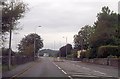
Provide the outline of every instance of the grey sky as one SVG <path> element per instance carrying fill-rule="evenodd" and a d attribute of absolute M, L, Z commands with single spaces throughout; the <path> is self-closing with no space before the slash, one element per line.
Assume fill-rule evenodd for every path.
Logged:
<path fill-rule="evenodd" d="M 20 20 L 21 24 L 22 27 L 23 25 L 23 28 L 20 32 L 19 30 L 19 34 L 15 35 L 13 35 L 12 45 L 14 50 L 16 49 L 16 44 L 18 44 L 20 40 L 24 37 L 24 35 L 35 32 L 35 28 L 36 29 L 36 33 L 38 33 L 43 39 L 44 44 L 44 48 L 49 48 L 54 49 L 54 40 L 55 42 L 55 49 L 59 49 L 61 45 L 62 46 L 65 45 L 65 38 L 62 37 L 64 36 L 68 38 L 68 43 L 71 43 L 73 46 L 73 37 L 80 29 L 82 27 L 88 24 L 89 25 L 93 25 L 94 21 L 95 23 L 97 13 L 100 12 L 102 7 L 105 6 L 109 6 L 110 9 L 116 12 L 118 12 L 118 0 L 24 0 L 28 5 L 29 3 L 30 10 L 31 11 L 27 12 L 24 18 Z M 37 26 L 43 26 L 39 28 Z"/>

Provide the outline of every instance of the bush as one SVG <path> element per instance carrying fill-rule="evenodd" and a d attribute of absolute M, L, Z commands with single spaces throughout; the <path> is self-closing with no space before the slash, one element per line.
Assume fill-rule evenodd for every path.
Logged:
<path fill-rule="evenodd" d="M 72 51 L 71 49 L 71 53 L 73 58 L 77 58 L 77 50 L 73 49 Z"/>
<path fill-rule="evenodd" d="M 98 49 L 97 57 L 106 58 L 111 55 L 114 56 L 115 56 L 119 57 L 120 55 L 120 48 L 117 46 L 112 46 L 108 45 L 106 46 L 100 46 Z"/>

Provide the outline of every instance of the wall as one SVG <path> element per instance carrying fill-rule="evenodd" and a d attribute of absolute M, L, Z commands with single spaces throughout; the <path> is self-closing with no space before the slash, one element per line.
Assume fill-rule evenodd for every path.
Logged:
<path fill-rule="evenodd" d="M 119 66 L 120 68 L 119 63 L 120 65 L 120 59 L 114 58 L 101 58 L 89 59 L 85 58 L 81 61 L 85 62 L 90 63 L 103 65 L 107 65 L 117 67 Z"/>

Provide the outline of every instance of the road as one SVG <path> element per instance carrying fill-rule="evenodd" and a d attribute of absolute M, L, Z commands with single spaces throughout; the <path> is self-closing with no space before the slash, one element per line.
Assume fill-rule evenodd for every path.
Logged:
<path fill-rule="evenodd" d="M 67 75 L 66 75 L 56 67 L 52 61 L 49 59 L 51 58 L 43 57 L 41 58 L 37 61 L 36 62 L 33 66 L 34 67 L 32 67 L 23 73 L 18 76 L 19 77 L 67 77 Z"/>
<path fill-rule="evenodd" d="M 26 70 L 18 75 L 15 76 L 18 77 L 44 77 L 58 78 L 73 79 L 118 79 L 116 78 L 112 78 L 114 77 L 118 77 L 118 72 L 117 68 L 115 68 L 107 66 L 96 65 L 86 64 L 81 62 L 75 61 L 71 61 L 65 60 L 62 62 L 54 61 L 54 58 L 46 57 L 42 57 L 32 65 L 32 67 Z"/>

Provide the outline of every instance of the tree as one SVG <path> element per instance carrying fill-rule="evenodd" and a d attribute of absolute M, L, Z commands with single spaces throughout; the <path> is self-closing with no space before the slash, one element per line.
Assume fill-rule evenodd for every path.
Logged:
<path fill-rule="evenodd" d="M 70 55 L 71 54 L 72 46 L 71 44 L 68 44 L 64 46 L 59 49 L 59 53 L 62 57 L 66 57 L 66 49 L 67 51 L 67 55 Z"/>
<path fill-rule="evenodd" d="M 88 25 L 85 25 L 85 26 L 81 28 L 81 29 L 76 36 L 75 34 L 74 37 L 74 42 L 75 48 L 79 50 L 84 49 L 88 49 L 89 47 L 89 40 L 91 35 L 94 31 L 94 28 Z"/>
<path fill-rule="evenodd" d="M 9 49 L 7 48 L 2 47 L 2 56 L 8 56 Z M 11 55 L 14 56 L 15 54 L 15 53 L 12 49 L 11 52 L 12 50 Z"/>
<path fill-rule="evenodd" d="M 21 40 L 20 44 L 18 45 L 18 49 L 21 55 L 22 54 L 22 55 L 26 55 L 26 56 L 33 56 L 34 53 L 34 42 L 35 42 L 35 53 L 37 53 L 39 49 L 41 49 L 43 47 L 43 41 L 39 35 L 33 33 L 26 36 Z M 36 42 L 35 41 L 36 41 Z"/>
<path fill-rule="evenodd" d="M 62 46 L 59 50 L 59 53 L 60 57 L 66 57 L 66 49 L 64 45 L 63 48 Z"/>
<path fill-rule="evenodd" d="M 7 32 L 9 32 L 10 26 L 13 31 L 16 27 L 16 25 L 20 22 L 18 20 L 22 18 L 23 16 L 24 18 L 24 15 L 27 9 L 28 9 L 26 4 L 24 3 L 20 0 L 16 2 L 10 2 L 12 3 L 8 2 L 10 3 L 6 2 L 1 3 L 3 4 L 2 7 L 2 32 L 3 34 Z"/>
<path fill-rule="evenodd" d="M 116 32 L 120 26 L 118 26 L 118 15 L 112 11 L 107 7 L 103 7 L 102 10 L 102 12 L 98 13 L 97 18 L 97 20 L 94 24 L 95 31 L 94 32 L 91 36 L 90 39 L 91 55 L 93 57 L 97 57 L 98 46 L 99 47 L 103 45 L 117 45 L 118 42 L 115 40 L 119 37 L 116 36 L 117 32 Z"/>
<path fill-rule="evenodd" d="M 8 0 L 4 0 L 2 3 L 0 0 L 0 4 L 3 4 L 1 5 L 0 5 L 0 9 L 2 5 L 2 11 L 1 9 L 2 13 L 2 18 L 0 18 L 1 19 L 2 19 L 1 23 L 2 27 L 1 26 L 2 31 L 1 29 L 0 34 L 2 36 L 0 41 L 3 42 L 1 45 L 2 46 L 4 46 L 4 43 L 6 41 L 6 37 L 5 37 L 7 33 L 8 35 L 8 32 L 10 32 L 10 36 L 11 38 L 11 34 L 12 34 L 10 30 L 10 29 L 13 30 L 17 30 L 20 28 L 16 27 L 19 22 L 20 24 L 19 19 L 22 19 L 20 18 L 24 17 L 25 13 L 28 9 L 27 4 L 24 3 L 20 0 L 18 2 L 18 0 L 15 2 L 11 2 Z"/>

